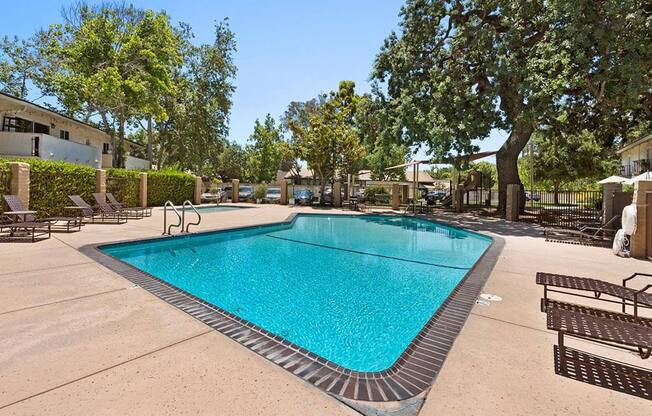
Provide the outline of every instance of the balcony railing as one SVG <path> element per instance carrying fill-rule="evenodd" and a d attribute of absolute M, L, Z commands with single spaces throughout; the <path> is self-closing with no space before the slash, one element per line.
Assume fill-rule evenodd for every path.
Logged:
<path fill-rule="evenodd" d="M 0 132 L 0 154 L 15 156 L 27 156 L 38 157 L 42 159 L 64 161 L 72 163 L 87 165 L 95 167 L 101 167 L 101 149 L 93 146 L 62 139 L 42 133 L 32 133 Z"/>
<path fill-rule="evenodd" d="M 652 164 L 652 159 L 642 159 L 631 162 L 630 164 L 620 166 L 620 176 L 630 178 L 649 171 Z"/>

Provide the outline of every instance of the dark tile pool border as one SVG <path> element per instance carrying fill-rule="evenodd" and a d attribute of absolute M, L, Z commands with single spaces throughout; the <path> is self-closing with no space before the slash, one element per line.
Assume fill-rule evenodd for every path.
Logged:
<path fill-rule="evenodd" d="M 393 365 L 386 370 L 377 372 L 359 372 L 346 369 L 201 299 L 158 278 L 119 260 L 101 251 L 101 247 L 162 239 L 183 238 L 189 235 L 180 235 L 87 245 L 80 248 L 82 253 L 168 303 L 173 305 L 195 318 L 320 389 L 334 395 L 354 400 L 378 402 L 399 401 L 416 396 L 431 386 L 443 366 L 445 360 L 491 272 L 504 245 L 504 239 L 418 216 L 422 220 L 434 222 L 444 226 L 458 228 L 491 238 L 491 244 Z M 330 215 L 326 214 L 301 214 L 293 213 L 285 221 L 244 227 L 236 227 L 198 232 L 191 235 L 212 233 L 237 229 L 257 228 L 292 223 L 298 215 Z"/>

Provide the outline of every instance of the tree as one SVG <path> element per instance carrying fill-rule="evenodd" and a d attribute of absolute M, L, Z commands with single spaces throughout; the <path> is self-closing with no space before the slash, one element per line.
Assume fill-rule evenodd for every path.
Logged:
<path fill-rule="evenodd" d="M 558 193 L 564 185 L 586 178 L 595 179 L 610 175 L 617 166 L 618 162 L 613 151 L 604 148 L 593 133 L 586 130 L 578 134 L 567 135 L 563 134 L 546 134 L 542 132 L 535 133 L 532 144 L 533 158 L 532 162 L 534 178 L 540 183 L 544 181 L 550 181 L 554 194 L 554 203 L 559 204 Z M 531 162 L 527 159 L 525 163 Z"/>
<path fill-rule="evenodd" d="M 224 150 L 219 155 L 216 162 L 215 172 L 218 177 L 225 181 L 233 179 L 247 180 L 248 179 L 245 175 L 245 168 L 247 161 L 246 151 L 238 144 L 234 142 L 230 142 L 225 145 Z"/>
<path fill-rule="evenodd" d="M 320 94 L 316 98 L 303 102 L 294 101 L 289 104 L 288 107 L 280 119 L 280 127 L 282 131 L 290 134 L 289 140 L 282 145 L 283 151 L 283 160 L 281 169 L 290 173 L 295 179 L 299 177 L 301 169 L 300 161 L 301 157 L 300 134 L 306 131 L 310 128 L 310 121 L 313 116 L 317 115 L 319 107 L 323 105 L 327 98 L 326 94 Z"/>
<path fill-rule="evenodd" d="M 179 40 L 172 29 L 167 15 L 149 10 L 144 11 L 122 3 L 105 3 L 95 7 L 81 2 L 64 11 L 65 23 L 52 25 L 37 36 L 43 43 L 39 45 L 40 55 L 46 63 L 48 77 L 44 77 L 45 89 L 55 95 L 67 113 L 72 115 L 81 114 L 86 121 L 94 114 L 98 114 L 102 121 L 102 126 L 113 136 L 114 163 L 119 166 L 124 164 L 123 154 L 126 125 L 138 115 L 151 116 L 161 121 L 168 117 L 159 97 L 166 95 L 173 95 L 175 91 L 172 75 L 173 70 L 180 65 Z"/>
<path fill-rule="evenodd" d="M 301 156 L 318 176 L 321 184 L 321 192 L 323 196 L 326 183 L 332 183 L 338 174 L 342 175 L 350 172 L 355 163 L 364 158 L 364 148 L 360 142 L 354 119 L 355 115 L 356 96 L 354 91 L 355 85 L 353 81 L 341 81 L 337 92 L 331 92 L 325 102 L 317 108 L 316 114 L 311 117 L 307 127 L 302 126 L 298 123 L 290 122 L 290 127 L 297 140 L 297 144 Z"/>
<path fill-rule="evenodd" d="M 270 182 L 276 178 L 277 172 L 281 167 L 284 155 L 283 137 L 272 116 L 268 113 L 263 123 L 258 120 L 255 121 L 254 130 L 249 139 L 251 143 L 247 148 L 248 168 L 248 176 L 256 183 Z"/>
<path fill-rule="evenodd" d="M 380 83 L 385 83 L 395 122 L 402 130 L 402 140 L 408 144 L 426 143 L 431 153 L 442 159 L 469 154 L 478 150 L 473 141 L 487 137 L 492 129 L 504 129 L 510 134 L 496 155 L 499 187 L 499 209 L 504 211 L 507 184 L 521 184 L 517 163 L 520 154 L 533 132 L 544 127 L 561 111 L 567 111 L 575 124 L 569 127 L 586 126 L 594 120 L 606 121 L 608 113 L 632 118 L 634 108 L 645 108 L 645 96 L 652 91 L 650 84 L 652 60 L 640 58 L 652 54 L 652 39 L 649 35 L 649 16 L 641 1 L 567 2 L 562 0 L 525 2 L 502 0 L 489 2 L 468 0 L 446 1 L 409 0 L 401 10 L 400 34 L 393 33 L 387 38 L 375 63 L 374 78 Z M 600 124 L 602 137 L 614 138 L 623 132 L 612 123 Z"/>
<path fill-rule="evenodd" d="M 169 164 L 178 164 L 184 168 L 206 176 L 215 175 L 224 159 L 220 155 L 227 149 L 228 121 L 232 103 L 232 95 L 235 90 L 233 80 L 237 70 L 233 62 L 233 54 L 236 49 L 234 35 L 228 27 L 228 21 L 215 23 L 215 41 L 211 44 L 193 45 L 190 41 L 193 36 L 190 26 L 184 25 L 177 29 L 178 36 L 182 39 L 183 66 L 177 69 L 173 75 L 173 80 L 177 88 L 175 94 L 167 95 L 161 98 L 163 106 L 169 116 L 167 120 L 158 122 L 156 128 L 159 134 L 159 139 L 155 146 L 157 150 L 157 165 L 162 166 Z"/>
<path fill-rule="evenodd" d="M 6 36 L 0 40 L 0 90 L 23 99 L 26 98 L 28 91 L 28 81 L 36 78 L 38 63 L 35 53 L 33 40 L 19 40 L 16 36 L 13 39 Z"/>

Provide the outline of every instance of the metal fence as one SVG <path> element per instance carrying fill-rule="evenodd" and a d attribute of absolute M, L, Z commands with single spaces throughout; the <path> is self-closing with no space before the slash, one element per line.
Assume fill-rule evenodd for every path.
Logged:
<path fill-rule="evenodd" d="M 526 191 L 525 215 L 524 220 L 533 220 L 541 225 L 572 229 L 578 229 L 584 226 L 593 226 L 602 224 L 602 207 L 603 195 L 602 191 L 564 191 L 554 192 L 539 190 Z"/>

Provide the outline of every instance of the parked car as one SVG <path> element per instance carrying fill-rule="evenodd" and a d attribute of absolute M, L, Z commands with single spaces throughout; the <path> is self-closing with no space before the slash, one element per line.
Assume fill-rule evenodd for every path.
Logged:
<path fill-rule="evenodd" d="M 525 194 L 527 202 L 528 201 L 532 200 L 537 202 L 541 200 L 541 196 L 539 193 L 535 192 L 526 191 Z"/>
<path fill-rule="evenodd" d="M 263 202 L 270 203 L 280 203 L 281 192 L 280 188 L 268 188 L 264 199 Z"/>
<path fill-rule="evenodd" d="M 222 191 L 218 189 L 219 190 L 214 190 L 206 192 L 201 194 L 201 201 L 204 202 L 212 202 L 219 203 L 222 199 Z"/>
<path fill-rule="evenodd" d="M 230 199 L 232 199 L 232 186 L 225 186 L 222 192 L 221 200 L 224 202 L 225 202 Z"/>
<path fill-rule="evenodd" d="M 301 189 L 296 191 L 295 190 L 294 195 L 295 205 L 312 205 L 313 197 L 313 192 L 307 189 Z"/>
<path fill-rule="evenodd" d="M 253 186 L 245 185 L 239 187 L 239 201 L 253 201 L 255 197 L 254 196 L 254 190 Z"/>
<path fill-rule="evenodd" d="M 433 191 L 426 193 L 426 194 L 424 198 L 429 205 L 433 205 L 442 200 L 446 197 L 446 193 L 442 191 Z"/>

